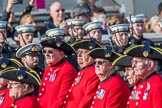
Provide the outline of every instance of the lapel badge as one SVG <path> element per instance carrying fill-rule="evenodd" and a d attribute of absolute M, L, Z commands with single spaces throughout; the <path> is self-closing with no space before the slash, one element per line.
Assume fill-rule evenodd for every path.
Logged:
<path fill-rule="evenodd" d="M 79 84 L 80 80 L 81 80 L 81 76 L 77 76 L 79 77 L 75 78 L 75 83 L 76 85 Z"/>
<path fill-rule="evenodd" d="M 143 100 L 146 100 L 147 99 L 150 88 L 150 83 L 147 83 L 147 87 L 145 91 L 144 92 Z"/>
<path fill-rule="evenodd" d="M 54 81 L 56 77 L 56 73 L 53 73 L 50 75 L 49 82 L 53 82 Z"/>
<path fill-rule="evenodd" d="M 101 89 L 100 88 L 97 92 L 97 98 L 102 99 L 103 99 L 105 94 L 105 90 Z"/>

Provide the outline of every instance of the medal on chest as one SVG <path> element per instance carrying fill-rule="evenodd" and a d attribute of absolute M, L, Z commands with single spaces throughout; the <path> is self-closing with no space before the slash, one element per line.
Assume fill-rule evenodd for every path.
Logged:
<path fill-rule="evenodd" d="M 137 90 L 133 90 L 132 93 L 132 100 L 138 100 L 139 98 L 139 91 Z"/>
<path fill-rule="evenodd" d="M 49 82 L 54 82 L 55 79 L 58 71 L 59 71 L 59 69 L 55 69 L 57 70 L 53 70 L 55 71 L 51 73 L 49 77 Z M 49 70 L 52 71 L 52 68 Z"/>
<path fill-rule="evenodd" d="M 54 81 L 56 77 L 56 73 L 53 73 L 50 75 L 49 82 L 53 82 Z"/>
<path fill-rule="evenodd" d="M 5 98 L 4 95 L 0 95 L 0 106 L 2 104 Z"/>
<path fill-rule="evenodd" d="M 99 89 L 97 92 L 97 98 L 99 99 L 103 99 L 103 98 L 105 94 L 105 90 L 103 89 Z"/>
<path fill-rule="evenodd" d="M 78 85 L 81 80 L 82 76 L 82 73 L 79 72 L 77 77 L 75 79 L 75 84 Z"/>
<path fill-rule="evenodd" d="M 143 100 L 146 100 L 148 96 L 149 91 L 151 86 L 150 83 L 147 83 L 147 87 L 145 91 L 144 90 Z"/>

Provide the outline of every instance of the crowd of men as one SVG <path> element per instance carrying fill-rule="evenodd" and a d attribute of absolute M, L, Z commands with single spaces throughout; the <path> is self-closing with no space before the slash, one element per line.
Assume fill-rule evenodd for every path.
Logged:
<path fill-rule="evenodd" d="M 161 74 L 162 68 L 161 62 L 162 58 L 162 48 L 160 43 L 156 44 L 150 40 L 144 38 L 143 34 L 145 30 L 144 21 L 145 16 L 141 15 L 130 16 L 121 21 L 115 21 L 109 24 L 106 20 L 105 11 L 101 8 L 97 7 L 91 2 L 76 6 L 72 12 L 72 19 L 65 19 L 65 10 L 63 5 L 59 2 L 52 2 L 50 9 L 50 18 L 40 30 L 36 29 L 34 18 L 30 13 L 34 5 L 34 0 L 30 0 L 29 5 L 24 11 L 17 26 L 10 25 L 9 21 L 12 16 L 12 8 L 17 1 L 18 0 L 8 0 L 8 3 L 2 15 L 0 23 L 0 104 L 0 108 L 145 108 L 162 108 L 162 78 Z M 109 44 L 105 45 L 102 42 L 102 35 L 106 33 L 110 38 Z M 8 43 L 7 38 L 10 35 L 16 41 L 16 45 L 12 45 Z M 33 38 L 37 36 L 41 38 L 40 43 L 34 43 Z M 160 3 L 159 8 L 159 18 L 162 13 L 162 3 Z M 67 35 L 71 38 L 68 40 L 64 39 Z M 91 17 L 89 16 L 89 12 L 91 12 Z"/>

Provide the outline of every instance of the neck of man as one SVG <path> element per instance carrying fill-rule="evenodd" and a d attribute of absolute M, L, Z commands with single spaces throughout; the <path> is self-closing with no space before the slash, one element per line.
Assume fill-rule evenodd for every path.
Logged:
<path fill-rule="evenodd" d="M 101 82 L 105 80 L 111 76 L 115 71 L 114 68 L 112 69 L 105 74 L 99 76 L 99 78 Z"/>

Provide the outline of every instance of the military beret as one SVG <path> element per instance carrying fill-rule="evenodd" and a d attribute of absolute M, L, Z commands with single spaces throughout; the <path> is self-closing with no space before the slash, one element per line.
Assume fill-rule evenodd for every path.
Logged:
<path fill-rule="evenodd" d="M 41 49 L 42 51 L 42 47 L 41 44 L 35 43 L 30 43 L 28 44 L 23 46 L 19 49 L 18 49 L 16 53 L 16 57 L 20 58 L 26 55 L 36 53 L 38 54 Z"/>
<path fill-rule="evenodd" d="M 102 22 L 90 22 L 86 24 L 83 26 L 83 27 L 87 33 L 91 31 L 91 30 L 98 29 L 102 29 L 101 25 L 102 27 Z"/>
<path fill-rule="evenodd" d="M 35 28 L 35 26 L 31 25 L 18 25 L 20 26 L 16 26 L 15 28 L 18 34 L 23 33 L 30 32 L 34 32 Z"/>

